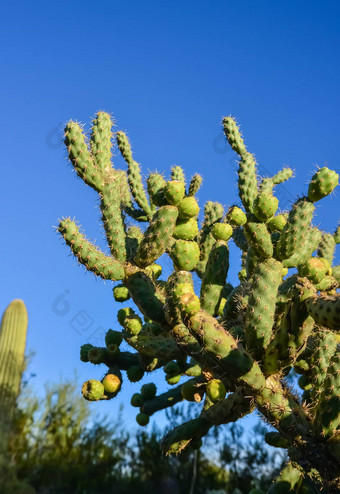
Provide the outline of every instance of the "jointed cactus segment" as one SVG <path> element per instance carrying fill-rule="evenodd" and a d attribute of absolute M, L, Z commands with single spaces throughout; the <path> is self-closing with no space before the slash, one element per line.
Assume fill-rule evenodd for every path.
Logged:
<path fill-rule="evenodd" d="M 339 266 L 332 266 L 336 245 L 340 240 L 339 226 L 334 234 L 323 233 L 311 225 L 317 202 L 334 191 L 338 180 L 337 174 L 326 168 L 320 169 L 313 177 L 307 193 L 295 202 L 289 212 L 275 215 L 279 205 L 273 190 L 292 176 L 292 169 L 284 168 L 275 175 L 258 181 L 255 158 L 247 150 L 235 120 L 227 116 L 223 121 L 224 130 L 231 147 L 239 156 L 238 182 L 239 194 L 243 207 L 231 206 L 225 213 L 221 203 L 209 201 L 205 204 L 203 224 L 198 223 L 199 206 L 195 196 L 202 182 L 200 175 L 194 175 L 186 191 L 184 173 L 181 167 L 173 166 L 169 181 L 159 173 L 151 173 L 146 181 L 149 199 L 144 190 L 140 168 L 133 158 L 129 141 L 123 132 L 116 133 L 118 146 L 127 164 L 127 171 L 112 169 L 110 149 L 112 118 L 101 111 L 94 120 L 89 146 L 80 124 L 69 122 L 66 127 L 65 140 L 71 162 L 79 176 L 99 193 L 104 227 L 111 255 L 106 256 L 81 234 L 75 222 L 68 219 L 62 220 L 58 229 L 73 253 L 86 268 L 106 280 L 120 281 L 113 291 L 116 302 L 130 301 L 132 306 L 118 310 L 119 330 L 108 330 L 103 348 L 86 344 L 81 347 L 81 361 L 109 367 L 102 381 L 90 380 L 84 384 L 83 393 L 87 400 L 108 400 L 120 392 L 123 370 L 131 382 L 137 382 L 147 373 L 163 367 L 170 390 L 157 396 L 155 385 L 151 382 L 132 396 L 131 404 L 140 409 L 136 419 L 141 426 L 147 425 L 152 415 L 185 399 L 197 403 L 205 399 L 202 413 L 168 434 L 162 443 L 166 453 L 177 453 L 190 444 L 195 447 L 212 426 L 230 422 L 252 412 L 255 407 L 276 430 L 267 439 L 270 444 L 287 448 L 290 461 L 269 492 L 305 492 L 317 477 L 322 480 L 325 493 L 334 494 L 340 490 L 339 428 L 340 424 L 339 341 L 340 337 Z M 234 287 L 226 282 L 229 266 L 229 250 L 227 242 L 232 239 L 241 252 L 240 283 Z M 300 395 L 291 390 L 284 378 L 293 367 L 299 375 Z M 164 255 L 171 258 L 175 271 L 163 280 L 161 266 L 155 262 Z M 122 339 L 133 348 L 132 352 L 121 351 Z M 137 228 L 135 221 L 148 223 L 146 228 Z M 196 289 L 197 274 L 200 279 L 199 294 Z"/>

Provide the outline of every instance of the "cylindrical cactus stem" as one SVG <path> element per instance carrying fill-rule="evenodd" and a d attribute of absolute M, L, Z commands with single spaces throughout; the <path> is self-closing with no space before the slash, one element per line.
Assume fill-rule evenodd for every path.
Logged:
<path fill-rule="evenodd" d="M 193 196 L 197 193 L 201 186 L 203 180 L 201 176 L 199 174 L 195 174 L 192 178 L 190 183 L 188 193 L 187 195 L 189 196 Z"/>
<path fill-rule="evenodd" d="M 323 233 L 322 236 L 320 243 L 318 247 L 317 255 L 320 257 L 327 259 L 331 267 L 333 262 L 335 249 L 336 244 L 334 236 L 328 233 Z"/>
<path fill-rule="evenodd" d="M 272 329 L 274 321 L 277 291 L 282 279 L 281 273 L 282 271 L 282 264 L 274 259 L 270 258 L 257 265 L 251 281 L 249 301 L 246 315 L 245 332 L 247 347 L 256 360 L 262 359 L 264 352 L 268 345 L 272 336 Z"/>
<path fill-rule="evenodd" d="M 118 147 L 128 166 L 128 179 L 131 191 L 132 194 L 136 202 L 143 211 L 150 217 L 152 213 L 151 208 L 147 200 L 146 194 L 143 186 L 140 168 L 139 164 L 133 160 L 131 148 L 129 141 L 125 133 L 119 130 L 116 135 Z"/>
<path fill-rule="evenodd" d="M 186 182 L 184 171 L 180 166 L 176 165 L 171 168 L 171 180 L 182 182 L 185 186 Z"/>
<path fill-rule="evenodd" d="M 145 272 L 137 271 L 126 278 L 125 283 L 133 300 L 136 304 L 144 316 L 161 325 L 167 327 L 167 323 L 163 306 L 166 299 L 157 291 L 156 286 L 149 276 Z"/>
<path fill-rule="evenodd" d="M 234 422 L 239 419 L 252 412 L 254 408 L 253 402 L 249 397 L 245 397 L 242 390 L 238 390 L 228 395 L 226 399 L 215 404 L 202 412 L 200 416 L 180 425 L 168 433 L 164 438 L 162 442 L 162 449 L 165 454 L 176 454 L 183 450 L 191 443 L 195 442 L 203 437 L 208 433 L 209 429 L 213 426 Z"/>
<path fill-rule="evenodd" d="M 158 259 L 166 250 L 172 242 L 172 237 L 178 215 L 178 211 L 176 207 L 172 206 L 164 206 L 156 211 L 141 241 L 135 258 L 135 262 L 139 267 L 144 268 L 150 265 Z"/>
<path fill-rule="evenodd" d="M 112 255 L 115 259 L 123 263 L 126 259 L 125 225 L 124 222 L 123 213 L 120 200 L 120 192 L 118 180 L 117 183 L 113 182 L 105 186 L 105 187 L 100 195 L 101 199 L 100 205 L 102 213 L 102 220 L 104 227 L 108 244 Z"/>
<path fill-rule="evenodd" d="M 215 243 L 215 239 L 212 233 L 212 229 L 214 224 L 221 221 L 222 217 L 223 219 L 224 211 L 223 206 L 217 202 L 208 201 L 205 205 L 204 210 L 204 220 L 200 232 L 199 232 L 197 241 L 199 246 L 200 252 L 200 260 L 196 268 L 197 273 L 201 278 L 204 272 L 206 264 L 211 250 Z"/>
<path fill-rule="evenodd" d="M 206 269 L 202 280 L 200 296 L 201 307 L 211 315 L 216 315 L 221 297 L 221 292 L 225 284 L 229 266 L 229 249 L 227 243 L 222 241 L 217 241 L 211 251 L 206 265 Z"/>
<path fill-rule="evenodd" d="M 340 330 L 340 294 L 338 293 L 332 296 L 323 295 L 311 297 L 306 301 L 307 309 L 309 313 L 318 324 L 323 325 L 328 328 L 338 331 Z"/>
<path fill-rule="evenodd" d="M 93 188 L 98 192 L 100 192 L 103 186 L 103 177 L 93 160 L 87 144 L 86 137 L 81 126 L 77 122 L 69 121 L 65 128 L 65 137 L 64 141 L 68 151 L 69 158 L 75 170 L 80 178 L 82 178 L 85 183 Z"/>
<path fill-rule="evenodd" d="M 245 209 L 249 213 L 253 213 L 253 204 L 258 191 L 256 168 L 256 162 L 255 158 L 252 154 L 247 152 L 248 153 L 243 154 L 241 158 L 239 163 L 238 176 L 238 182 L 239 196 Z"/>
<path fill-rule="evenodd" d="M 244 232 L 247 239 L 248 243 L 252 247 L 255 254 L 261 259 L 267 259 L 273 257 L 273 245 L 270 234 L 265 224 L 260 222 L 254 221 L 248 221 L 244 226 Z"/>
<path fill-rule="evenodd" d="M 272 182 L 273 180 L 274 185 L 280 184 L 293 177 L 294 173 L 292 169 L 288 167 L 286 168 L 284 168 L 277 173 L 272 177 Z"/>
<path fill-rule="evenodd" d="M 296 251 L 291 256 L 286 259 L 282 261 L 283 266 L 289 268 L 293 268 L 305 263 L 308 258 L 311 257 L 312 253 L 316 250 L 320 242 L 321 238 L 321 232 L 316 228 L 308 228 L 305 233 L 303 237 L 303 243 L 297 247 Z"/>
<path fill-rule="evenodd" d="M 99 171 L 106 173 L 111 171 L 111 159 L 112 155 L 111 150 L 112 129 L 113 123 L 110 114 L 103 112 L 98 112 L 92 123 L 92 129 L 90 143 L 91 153 L 95 164 Z"/>
<path fill-rule="evenodd" d="M 229 143 L 233 150 L 242 157 L 242 156 L 246 154 L 247 152 L 241 133 L 237 124 L 234 118 L 230 116 L 223 118 L 223 126 L 224 132 Z"/>
<path fill-rule="evenodd" d="M 314 327 L 314 320 L 308 314 L 305 304 L 305 299 L 315 293 L 315 287 L 305 278 L 299 278 L 288 297 L 292 298 L 286 304 L 286 309 L 276 330 L 274 336 L 270 342 L 265 352 L 263 359 L 263 370 L 266 375 L 274 374 L 294 363 L 299 355 L 304 349 L 308 338 Z"/>
<path fill-rule="evenodd" d="M 6 434 L 6 427 L 9 427 L 14 412 L 16 400 L 19 393 L 22 373 L 24 369 L 24 357 L 27 331 L 28 319 L 27 311 L 23 300 L 16 299 L 11 302 L 5 311 L 2 317 L 0 329 L 0 386 L 1 420 L 5 421 L 1 425 L 2 433 Z"/>
<path fill-rule="evenodd" d="M 59 225 L 58 230 L 70 247 L 74 255 L 78 260 L 82 264 L 96 275 L 107 280 L 118 281 L 124 279 L 124 267 L 120 262 L 110 257 L 108 257 L 86 239 L 84 235 L 80 233 L 79 229 L 75 222 L 69 219 L 63 219 Z"/>
<path fill-rule="evenodd" d="M 306 231 L 307 233 L 314 213 L 315 207 L 314 205 L 308 198 L 304 197 L 295 202 L 289 214 L 287 222 L 283 229 L 279 240 L 276 246 L 275 252 L 280 260 L 287 259 L 300 249 L 307 239 Z"/>
<path fill-rule="evenodd" d="M 181 391 L 183 385 L 181 384 L 172 388 L 168 391 L 160 395 L 154 397 L 150 399 L 144 400 L 141 408 L 141 412 L 149 415 L 150 416 L 159 411 L 175 405 L 183 400 L 183 397 Z M 199 377 L 195 377 L 188 381 L 194 383 L 201 382 L 203 378 Z"/>

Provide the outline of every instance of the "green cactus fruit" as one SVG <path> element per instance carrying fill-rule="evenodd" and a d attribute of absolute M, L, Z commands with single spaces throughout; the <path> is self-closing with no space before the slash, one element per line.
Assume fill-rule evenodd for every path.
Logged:
<path fill-rule="evenodd" d="M 281 276 L 284 277 L 288 274 L 288 269 L 287 267 L 283 267 L 281 272 Z"/>
<path fill-rule="evenodd" d="M 129 317 L 134 315 L 135 313 L 133 309 L 129 307 L 127 307 L 119 310 L 117 314 L 117 318 L 120 325 L 124 328 L 124 321 L 126 317 Z"/>
<path fill-rule="evenodd" d="M 339 175 L 334 171 L 326 167 L 323 167 L 316 172 L 313 176 L 309 185 L 308 192 L 308 199 L 313 202 L 315 202 L 329 195 L 335 188 L 338 184 L 339 179 Z"/>
<path fill-rule="evenodd" d="M 306 300 L 307 309 L 309 313 L 318 324 L 323 325 L 328 328 L 335 330 L 340 330 L 340 295 L 339 293 L 333 296 L 329 296 L 323 295 L 312 297 Z"/>
<path fill-rule="evenodd" d="M 207 383 L 206 388 L 206 393 L 209 399 L 214 403 L 216 403 L 225 399 L 226 395 L 226 389 L 224 384 L 221 380 L 217 379 L 212 379 Z"/>
<path fill-rule="evenodd" d="M 113 290 L 113 294 L 114 298 L 117 302 L 122 302 L 127 301 L 130 297 L 129 291 L 128 290 L 124 285 L 120 284 L 121 285 L 117 285 Z"/>
<path fill-rule="evenodd" d="M 147 180 L 147 188 L 150 199 L 150 201 L 153 205 L 153 207 L 157 206 L 159 207 L 167 205 L 167 202 L 164 193 L 164 189 L 166 182 L 162 175 L 155 173 L 151 173 Z"/>
<path fill-rule="evenodd" d="M 145 426 L 149 423 L 149 419 L 150 419 L 149 415 L 148 415 L 144 413 L 139 413 L 136 417 L 136 419 L 137 423 L 141 426 Z"/>
<path fill-rule="evenodd" d="M 199 176 L 197 172 L 196 175 L 193 176 L 190 182 L 188 194 L 189 198 L 190 197 L 194 196 L 199 190 L 202 184 L 203 179 L 202 178 L 200 174 Z"/>
<path fill-rule="evenodd" d="M 315 285 L 315 287 L 317 291 L 326 292 L 330 292 L 335 289 L 339 288 L 339 284 L 338 282 L 333 276 L 325 275 L 321 282 Z"/>
<path fill-rule="evenodd" d="M 122 342 L 122 334 L 118 331 L 114 331 L 116 330 L 109 329 L 106 334 L 105 337 L 105 343 L 107 347 L 110 345 L 114 345 L 119 346 Z M 126 309 L 122 309 L 123 311 Z"/>
<path fill-rule="evenodd" d="M 91 349 L 94 348 L 92 344 L 85 344 L 81 346 L 80 351 L 80 360 L 83 362 L 89 362 L 88 354 Z"/>
<path fill-rule="evenodd" d="M 139 393 L 134 393 L 131 398 L 131 400 L 130 402 L 133 407 L 140 408 L 143 404 L 144 401 L 142 395 Z"/>
<path fill-rule="evenodd" d="M 78 261 L 95 274 L 105 279 L 115 281 L 121 281 L 124 277 L 124 267 L 120 262 L 110 257 L 108 257 L 86 239 L 84 235 L 81 234 L 77 225 L 69 219 L 63 219 L 59 225 L 58 230 L 70 247 L 75 257 L 77 257 Z"/>
<path fill-rule="evenodd" d="M 172 375 L 174 376 L 166 375 L 166 380 L 168 384 L 172 386 L 176 384 L 180 381 L 181 375 L 182 374 L 177 374 L 179 375 Z"/>
<path fill-rule="evenodd" d="M 196 199 L 192 196 L 187 196 L 189 197 L 184 197 L 179 203 L 177 206 L 180 220 L 181 219 L 188 219 L 197 217 L 199 213 L 199 207 Z"/>
<path fill-rule="evenodd" d="M 187 293 L 182 295 L 179 302 L 179 306 L 183 316 L 185 317 L 189 317 L 189 318 L 195 315 L 199 312 L 200 308 L 200 300 L 195 294 L 191 293 Z"/>
<path fill-rule="evenodd" d="M 216 240 L 228 241 L 231 237 L 233 233 L 233 229 L 231 225 L 227 223 L 215 223 L 212 228 L 212 234 Z"/>
<path fill-rule="evenodd" d="M 171 250 L 170 256 L 173 261 L 175 269 L 179 270 L 192 271 L 196 266 L 199 260 L 200 252 L 199 247 L 197 243 L 193 241 L 180 240 L 176 240 Z"/>
<path fill-rule="evenodd" d="M 135 258 L 135 262 L 140 268 L 144 268 L 155 262 L 166 250 L 171 242 L 172 237 L 178 214 L 177 208 L 170 206 L 163 206 L 156 211 L 146 231 L 140 244 Z"/>
<path fill-rule="evenodd" d="M 136 382 L 140 381 L 143 377 L 144 376 L 144 372 L 142 368 L 138 365 L 133 365 L 128 368 L 126 372 L 128 378 L 130 382 Z"/>
<path fill-rule="evenodd" d="M 16 299 L 11 302 L 6 309 L 1 319 L 0 334 L 0 394 L 1 406 L 5 414 L 5 418 L 11 421 L 14 413 L 16 400 L 19 393 L 22 373 L 24 369 L 24 358 L 28 319 L 27 311 L 24 303 L 21 299 Z"/>
<path fill-rule="evenodd" d="M 141 389 L 141 394 L 145 400 L 148 400 L 154 398 L 156 394 L 157 390 L 156 385 L 153 383 L 147 383 L 149 384 L 144 384 Z"/>
<path fill-rule="evenodd" d="M 233 206 L 229 208 L 229 209 L 226 216 L 226 221 L 230 223 L 231 225 L 236 226 L 242 226 L 247 222 L 247 218 L 246 215 L 242 209 L 236 206 Z"/>
<path fill-rule="evenodd" d="M 138 315 L 134 314 L 134 315 L 129 316 L 124 319 L 124 328 L 130 336 L 131 335 L 137 335 L 140 333 L 143 324 L 141 319 Z"/>
<path fill-rule="evenodd" d="M 238 126 L 235 120 L 230 116 L 223 118 L 223 126 L 225 134 L 230 145 L 235 152 L 241 156 L 243 156 L 247 151 L 241 134 Z"/>
<path fill-rule="evenodd" d="M 183 198 L 185 194 L 185 185 L 182 181 L 172 180 L 167 182 L 164 188 L 164 193 L 167 201 L 169 205 L 177 206 Z"/>
<path fill-rule="evenodd" d="M 107 373 L 109 374 L 106 374 L 102 381 L 102 383 L 104 387 L 105 392 L 109 394 L 117 394 L 121 388 L 121 384 L 122 384 L 121 378 L 117 375 L 112 373 Z"/>
<path fill-rule="evenodd" d="M 105 389 L 104 390 L 104 385 L 99 381 L 94 379 L 90 379 L 83 384 L 82 389 L 81 391 L 84 398 L 89 401 L 97 401 L 103 398 Z"/>
<path fill-rule="evenodd" d="M 278 432 L 267 432 L 265 435 L 265 440 L 267 444 L 274 447 L 283 448 L 287 448 L 290 446 L 290 442 L 285 438 Z"/>
<path fill-rule="evenodd" d="M 253 207 L 253 211 L 258 220 L 265 222 L 269 219 L 272 218 L 277 210 L 279 202 L 277 198 L 270 194 L 264 192 L 260 192 L 256 197 L 254 201 Z"/>
<path fill-rule="evenodd" d="M 298 271 L 300 276 L 306 277 L 315 284 L 320 283 L 330 267 L 328 261 L 325 259 L 317 257 L 310 257 L 305 264 L 298 266 Z"/>
<path fill-rule="evenodd" d="M 189 220 L 178 219 L 173 233 L 173 237 L 176 239 L 190 240 L 194 240 L 198 233 L 198 227 L 197 220 L 194 218 L 187 219 Z"/>
<path fill-rule="evenodd" d="M 298 380 L 298 384 L 301 389 L 305 391 L 308 391 L 312 389 L 313 385 L 306 375 L 301 375 Z"/>
<path fill-rule="evenodd" d="M 191 283 L 183 282 L 185 283 L 180 283 L 176 286 L 175 287 L 172 294 L 173 299 L 175 302 L 179 302 L 183 294 L 194 294 L 194 292 L 193 287 Z"/>
<path fill-rule="evenodd" d="M 204 394 L 204 389 L 202 386 L 198 386 L 196 382 L 192 380 L 189 380 L 184 383 L 183 384 L 181 388 L 181 394 L 183 398 L 187 401 L 200 403 Z"/>
<path fill-rule="evenodd" d="M 284 215 L 280 214 L 280 215 L 275 216 L 269 220 L 267 224 L 271 232 L 279 231 L 280 232 L 282 231 L 287 221 L 286 217 Z"/>
<path fill-rule="evenodd" d="M 153 263 L 145 269 L 146 273 L 150 276 L 155 279 L 157 279 L 161 276 L 162 272 L 162 266 L 156 263 Z"/>
<path fill-rule="evenodd" d="M 164 366 L 164 370 L 166 374 L 172 375 L 176 375 L 180 373 L 181 371 L 181 369 L 178 363 L 174 361 L 170 361 Z"/>

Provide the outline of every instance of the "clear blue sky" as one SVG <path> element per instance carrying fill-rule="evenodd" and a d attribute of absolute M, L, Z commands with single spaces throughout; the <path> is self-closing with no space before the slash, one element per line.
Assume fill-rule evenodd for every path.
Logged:
<path fill-rule="evenodd" d="M 52 228 L 62 216 L 76 216 L 89 236 L 105 248 L 95 193 L 78 180 L 68 164 L 62 142 L 62 125 L 70 118 L 87 123 L 97 110 L 111 111 L 117 122 L 117 129 L 126 130 L 132 140 L 136 159 L 148 170 L 168 170 L 173 163 L 184 166 L 189 176 L 198 171 L 204 176 L 204 186 L 199 194 L 200 204 L 212 199 L 227 205 L 237 201 L 235 182 L 235 156 L 225 145 L 220 123 L 223 116 L 233 114 L 241 124 L 249 150 L 255 153 L 262 172 L 274 173 L 285 164 L 294 168 L 297 176 L 281 195 L 287 204 L 304 191 L 316 165 L 327 165 L 339 172 L 340 103 L 339 30 L 340 3 L 336 1 L 201 1 L 91 1 L 25 2 L 3 3 L 1 11 L 1 159 L 1 224 L 2 230 L 0 308 L 1 312 L 13 298 L 23 298 L 29 309 L 28 349 L 37 352 L 30 369 L 38 375 L 34 381 L 38 390 L 45 381 L 71 376 L 76 368 L 81 380 L 101 376 L 102 371 L 78 360 L 79 346 L 99 334 L 100 328 L 115 327 L 115 310 L 110 286 L 88 275 L 74 262 Z M 320 204 L 316 221 L 323 229 L 334 229 L 339 219 L 339 192 Z M 116 411 L 119 404 L 139 388 L 125 381 L 125 389 L 116 401 L 100 405 L 101 409 Z M 126 416 L 132 419 L 136 411 L 126 406 Z M 58 297 L 64 294 L 66 305 L 58 304 Z M 235 281 L 236 268 L 231 271 L 231 281 Z M 117 155 L 114 163 L 125 166 Z"/>

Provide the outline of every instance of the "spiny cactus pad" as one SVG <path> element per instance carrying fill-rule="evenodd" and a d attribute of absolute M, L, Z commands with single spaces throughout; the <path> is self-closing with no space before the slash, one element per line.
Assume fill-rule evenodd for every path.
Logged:
<path fill-rule="evenodd" d="M 80 124 L 69 122 L 65 130 L 65 140 L 70 160 L 78 175 L 99 194 L 103 222 L 110 255 L 105 255 L 81 234 L 75 222 L 64 218 L 57 229 L 73 253 L 84 267 L 102 279 L 121 282 L 112 289 L 117 302 L 129 301 L 129 306 L 118 310 L 116 328 L 108 330 L 103 348 L 84 343 L 81 349 L 81 361 L 109 367 L 101 382 L 91 379 L 84 384 L 82 393 L 90 401 L 111 399 L 120 391 L 123 371 L 131 382 L 137 382 L 147 373 L 163 368 L 169 390 L 159 395 L 152 381 L 132 396 L 131 404 L 140 409 L 136 419 L 141 426 L 147 425 L 152 415 L 185 399 L 194 403 L 205 402 L 198 416 L 169 432 L 161 444 L 165 453 L 176 453 L 189 446 L 196 447 L 212 426 L 231 422 L 251 413 L 255 408 L 274 429 L 267 437 L 268 443 L 288 449 L 290 461 L 271 487 L 269 492 L 303 492 L 318 479 L 326 493 L 340 492 L 339 428 L 340 424 L 339 381 L 339 266 L 333 265 L 336 244 L 340 242 L 339 226 L 334 233 L 323 232 L 311 225 L 318 202 L 335 190 L 338 180 L 337 173 L 324 167 L 313 176 L 306 194 L 295 201 L 288 212 L 275 215 L 279 205 L 275 188 L 293 176 L 292 170 L 286 167 L 272 177 L 258 178 L 255 156 L 248 151 L 235 120 L 227 116 L 223 121 L 224 132 L 231 147 L 239 156 L 238 189 L 242 207 L 232 206 L 226 211 L 220 202 L 208 201 L 204 206 L 203 222 L 198 221 L 199 208 L 196 196 L 202 182 L 201 175 L 194 175 L 187 189 L 184 171 L 178 166 L 172 167 L 169 178 L 157 173 L 150 173 L 144 185 L 140 165 L 134 160 L 129 140 L 123 132 L 116 132 L 116 142 L 127 166 L 126 170 L 116 170 L 112 163 L 112 120 L 108 114 L 100 111 L 94 120 L 89 141 Z M 229 281 L 229 241 L 240 249 L 241 264 L 238 283 L 233 286 Z M 293 391 L 284 379 L 293 367 L 299 375 L 300 392 Z M 157 261 L 165 255 L 173 265 L 173 272 L 166 279 Z M 122 339 L 131 351 L 121 350 Z M 200 288 L 196 289 L 197 277 L 201 279 Z"/>

